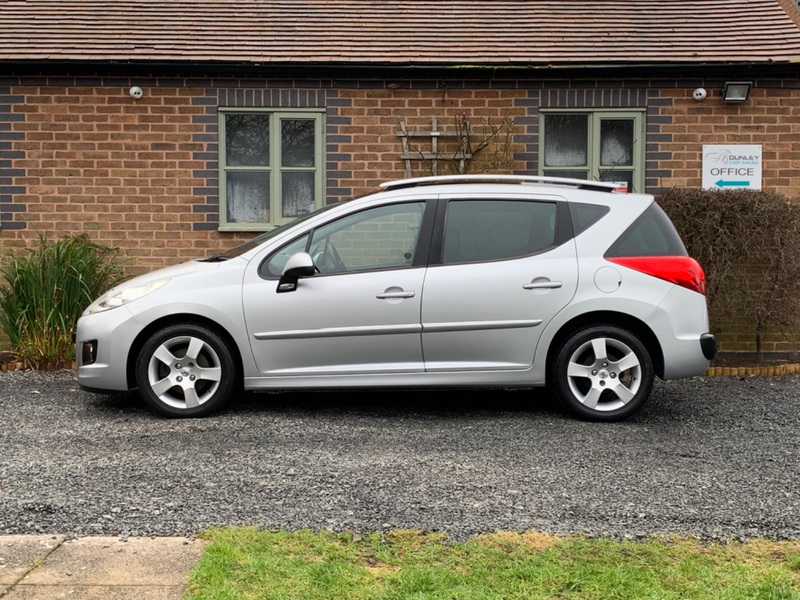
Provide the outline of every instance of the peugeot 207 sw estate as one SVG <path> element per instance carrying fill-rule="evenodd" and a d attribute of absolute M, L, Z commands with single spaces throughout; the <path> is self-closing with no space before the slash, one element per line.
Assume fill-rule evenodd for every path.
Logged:
<path fill-rule="evenodd" d="M 704 271 L 688 254 L 672 223 L 650 195 L 614 193 L 614 184 L 557 178 L 502 176 L 448 176 L 402 180 L 383 184 L 376 194 L 322 208 L 222 254 L 166 268 L 121 283 L 91 304 L 79 320 L 76 337 L 77 375 L 82 389 L 105 392 L 137 389 L 150 408 L 171 417 L 199 417 L 217 410 L 240 390 L 477 387 L 526 388 L 549 385 L 565 407 L 584 419 L 610 421 L 627 417 L 641 407 L 651 392 L 655 377 L 671 379 L 702 375 L 716 352 L 716 340 L 709 331 Z"/>

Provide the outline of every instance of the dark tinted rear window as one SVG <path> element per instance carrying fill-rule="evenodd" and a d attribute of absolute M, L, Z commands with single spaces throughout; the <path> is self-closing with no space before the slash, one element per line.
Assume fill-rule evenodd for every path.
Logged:
<path fill-rule="evenodd" d="M 443 259 L 446 264 L 507 259 L 529 255 L 547 250 L 555 245 L 557 205 L 551 202 L 488 200 L 453 200 L 449 202 L 445 229 Z"/>
<path fill-rule="evenodd" d="M 593 205 L 578 203 L 570 203 L 570 212 L 574 229 L 574 235 L 578 235 L 590 227 L 611 210 L 606 206 Z"/>
<path fill-rule="evenodd" d="M 616 257 L 649 256 L 688 256 L 687 251 L 674 226 L 666 214 L 657 204 L 653 203 L 620 237 L 609 249 L 604 256 L 609 258 Z"/>

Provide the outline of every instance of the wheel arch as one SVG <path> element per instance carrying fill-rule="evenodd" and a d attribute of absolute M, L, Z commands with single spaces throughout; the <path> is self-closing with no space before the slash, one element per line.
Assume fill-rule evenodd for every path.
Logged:
<path fill-rule="evenodd" d="M 664 358 L 662 349 L 656 336 L 648 325 L 639 319 L 627 314 L 611 311 L 597 311 L 577 316 L 566 323 L 560 328 L 549 345 L 547 357 L 547 365 L 552 365 L 560 348 L 570 336 L 580 329 L 591 326 L 608 325 L 615 326 L 628 331 L 637 337 L 645 347 L 650 355 L 655 373 L 658 377 L 663 378 L 664 372 Z M 550 369 L 546 370 L 548 379 Z"/>
<path fill-rule="evenodd" d="M 135 372 L 137 359 L 145 343 L 156 331 L 173 325 L 184 324 L 204 326 L 210 329 L 224 341 L 229 348 L 239 374 L 243 374 L 243 363 L 240 348 L 234 339 L 226 329 L 211 319 L 194 314 L 172 314 L 156 320 L 145 327 L 135 338 L 129 349 L 126 364 L 126 380 L 129 389 L 136 387 L 136 379 Z"/>

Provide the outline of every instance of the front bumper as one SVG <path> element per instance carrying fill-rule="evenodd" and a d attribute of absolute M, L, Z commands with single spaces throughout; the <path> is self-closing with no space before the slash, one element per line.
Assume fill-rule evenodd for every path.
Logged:
<path fill-rule="evenodd" d="M 83 389 L 100 392 L 127 391 L 131 386 L 128 381 L 127 372 L 128 354 L 137 336 L 143 327 L 125 306 L 108 311 L 84 316 L 79 319 L 75 337 L 75 343 L 78 385 Z"/>

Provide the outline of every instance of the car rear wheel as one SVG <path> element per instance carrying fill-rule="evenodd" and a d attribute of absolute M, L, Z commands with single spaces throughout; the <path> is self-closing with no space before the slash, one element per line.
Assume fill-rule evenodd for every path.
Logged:
<path fill-rule="evenodd" d="M 594 326 L 577 331 L 568 338 L 560 348 L 552 367 L 551 378 L 556 395 L 565 407 L 582 418 L 595 421 L 616 421 L 627 417 L 639 410 L 651 393 L 654 380 L 654 370 L 650 356 L 643 344 L 634 335 L 623 329 L 610 326 Z"/>
<path fill-rule="evenodd" d="M 167 327 L 153 334 L 144 344 L 137 360 L 135 370 L 136 380 L 141 396 L 150 407 L 161 414 L 172 417 L 201 417 L 220 409 L 232 396 L 237 386 L 239 377 L 236 364 L 229 349 L 223 340 L 211 329 L 196 324 L 182 324 Z"/>

